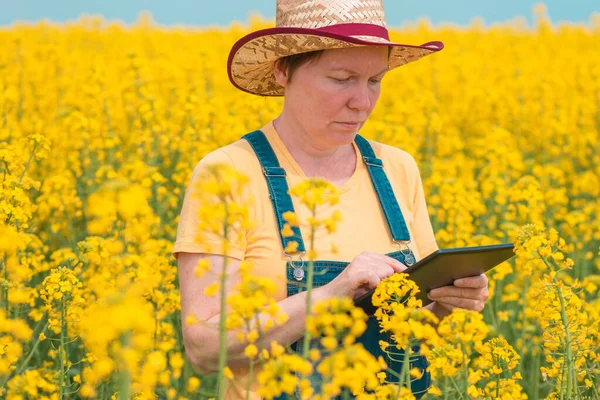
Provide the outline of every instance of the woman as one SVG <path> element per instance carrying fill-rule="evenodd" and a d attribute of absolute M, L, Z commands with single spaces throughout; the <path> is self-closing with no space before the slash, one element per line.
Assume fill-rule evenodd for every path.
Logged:
<path fill-rule="evenodd" d="M 341 296 L 355 298 L 377 286 L 378 282 L 436 250 L 437 246 L 428 214 L 419 172 L 414 158 L 403 150 L 364 139 L 357 135 L 377 103 L 382 78 L 389 70 L 443 49 L 441 42 L 432 42 L 419 46 L 395 44 L 389 41 L 381 2 L 372 0 L 277 0 L 276 27 L 252 33 L 236 43 L 230 53 L 228 68 L 230 80 L 239 89 L 252 94 L 285 97 L 281 114 L 259 130 L 206 156 L 196 166 L 189 188 L 208 165 L 219 162 L 229 164 L 250 177 L 250 191 L 255 199 L 250 216 L 262 223 L 246 232 L 244 244 L 229 250 L 228 287 L 240 280 L 236 271 L 240 260 L 253 261 L 255 273 L 272 279 L 278 286 L 276 297 L 282 310 L 292 317 L 286 324 L 267 332 L 265 344 L 274 340 L 283 345 L 296 344 L 304 332 L 306 297 L 295 282 L 305 280 L 303 268 L 287 262 L 302 254 L 286 254 L 286 239 L 280 235 L 282 207 L 294 208 L 301 221 L 310 213 L 288 197 L 287 189 L 310 177 L 322 176 L 341 189 L 338 207 L 343 217 L 336 232 L 316 242 L 320 259 L 342 261 L 345 267 L 328 269 L 311 296 L 314 301 Z M 203 295 L 206 286 L 218 280 L 224 257 L 210 239 L 196 242 L 198 204 L 188 190 L 185 197 L 173 255 L 178 258 L 182 311 L 183 316 L 193 313 L 206 324 L 183 327 L 187 358 L 202 373 L 214 372 L 218 357 L 219 334 L 210 324 L 218 321 L 220 312 L 219 300 Z M 433 302 L 427 307 L 441 318 L 457 307 L 481 311 L 487 296 L 487 278 L 482 275 L 455 281 L 453 285 L 431 291 L 429 295 Z M 226 398 L 245 398 L 248 378 L 243 353 L 244 347 L 231 332 L 227 342 L 228 354 L 234 358 L 229 364 L 235 375 L 226 391 Z M 194 269 L 201 258 L 210 259 L 212 271 L 201 279 L 194 277 Z M 259 399 L 255 378 L 249 396 Z M 377 354 L 377 346 L 367 346 L 378 340 L 365 340 L 364 345 Z M 270 174 L 268 167 L 284 169 L 285 173 Z M 426 389 L 428 382 L 424 382 L 415 392 Z M 335 255 L 331 248 L 333 242 L 339 248 Z"/>

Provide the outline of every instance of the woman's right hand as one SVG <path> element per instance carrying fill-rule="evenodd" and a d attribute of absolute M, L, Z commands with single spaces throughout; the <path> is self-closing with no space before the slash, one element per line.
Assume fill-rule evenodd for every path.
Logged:
<path fill-rule="evenodd" d="M 331 296 L 347 296 L 354 299 L 366 293 L 377 286 L 380 281 L 396 273 L 399 273 L 408 268 L 404 264 L 388 256 L 372 252 L 366 251 L 356 256 L 352 262 L 334 279 L 329 283 L 323 286 L 323 289 L 328 291 Z"/>

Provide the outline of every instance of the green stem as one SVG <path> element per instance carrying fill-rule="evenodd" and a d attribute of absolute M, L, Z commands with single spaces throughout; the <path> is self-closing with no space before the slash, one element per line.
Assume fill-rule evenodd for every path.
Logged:
<path fill-rule="evenodd" d="M 537 395 L 538 395 L 539 391 L 539 373 L 540 359 L 541 355 L 540 353 L 533 355 L 533 350 L 532 353 L 533 360 L 532 360 L 534 368 L 533 367 L 533 372 L 531 375 L 533 379 L 530 379 L 530 384 L 532 388 L 531 393 Z"/>
<path fill-rule="evenodd" d="M 64 297 L 61 300 L 61 322 L 60 345 L 59 353 L 60 363 L 60 375 L 59 398 L 63 400 L 64 392 L 64 378 L 66 373 L 65 368 L 65 361 L 63 356 L 65 347 L 65 302 Z"/>
<path fill-rule="evenodd" d="M 37 149 L 38 143 L 35 143 L 34 147 L 27 162 L 21 175 L 19 179 L 19 183 L 21 183 L 32 160 L 35 154 L 35 150 Z"/>
<path fill-rule="evenodd" d="M 250 359 L 249 370 L 249 377 L 247 386 L 246 399 L 247 400 L 249 400 L 251 385 L 253 378 L 254 360 L 252 359 Z"/>
<path fill-rule="evenodd" d="M 28 363 L 34 354 L 38 346 L 41 341 L 39 338 L 39 335 L 37 335 L 37 338 L 32 349 L 17 371 L 17 375 L 21 373 L 26 367 Z M 50 322 L 46 322 L 46 323 L 42 331 L 43 333 L 47 328 Z M 35 333 L 37 329 L 37 326 L 34 330 Z M 38 324 L 41 323 L 42 319 Z"/>
<path fill-rule="evenodd" d="M 410 341 L 409 341 L 406 348 L 404 350 L 404 354 L 401 372 L 400 375 L 400 379 L 399 386 L 402 387 L 408 382 L 408 385 L 410 385 L 410 364 L 409 359 L 410 345 Z"/>
<path fill-rule="evenodd" d="M 249 360 L 249 370 L 247 386 L 246 395 L 245 399 L 248 400 L 250 395 L 251 386 L 253 379 L 253 373 L 254 361 L 251 357 Z M 248 332 L 252 329 L 248 320 L 246 323 L 246 331 Z M 258 323 L 257 326 L 257 330 L 259 330 L 259 338 L 260 336 L 260 331 Z"/>
<path fill-rule="evenodd" d="M 453 377 L 451 377 L 449 378 L 451 382 L 456 390 L 457 394 L 460 395 L 460 399 L 463 399 L 463 396 L 462 391 L 461 391 Z"/>
<path fill-rule="evenodd" d="M 312 258 L 314 248 L 315 226 L 311 227 L 310 248 L 310 255 L 308 263 L 307 283 L 306 288 L 307 295 L 306 298 L 306 319 L 307 321 L 311 314 L 311 296 L 313 285 L 314 262 Z M 306 328 L 303 340 L 303 353 L 302 355 L 304 359 L 308 360 L 310 345 L 311 335 Z M 314 206 L 312 210 L 313 217 L 316 217 L 316 210 Z"/>
<path fill-rule="evenodd" d="M 571 346 L 571 340 L 570 333 L 568 325 L 569 324 L 568 319 L 566 312 L 564 300 L 560 289 L 558 286 L 554 286 L 560 301 L 561 307 L 561 316 L 565 331 L 566 358 L 567 374 L 567 398 L 571 398 L 571 396 L 573 389 L 573 381 L 574 377 L 573 364 L 573 358 Z"/>
<path fill-rule="evenodd" d="M 496 374 L 496 391 L 495 398 L 499 398 L 499 394 L 500 378 L 500 374 Z M 492 356 L 495 360 L 498 358 L 492 355 Z"/>
<path fill-rule="evenodd" d="M 4 256 L 2 260 L 2 261 L 1 265 L 4 270 L 5 288 L 3 291 L 3 300 L 5 304 L 6 317 L 8 318 L 9 316 L 9 311 L 8 290 L 9 292 L 8 283 L 8 269 L 6 263 L 6 256 Z"/>
<path fill-rule="evenodd" d="M 348 388 L 345 387 L 343 390 L 343 400 L 349 400 L 349 395 Z"/>
<path fill-rule="evenodd" d="M 590 380 L 592 384 L 591 392 L 594 396 L 592 397 L 595 399 L 600 399 L 600 392 L 594 382 L 593 376 L 590 376 Z M 592 369 L 590 367 L 586 360 L 586 367 L 588 371 Z"/>
<path fill-rule="evenodd" d="M 409 354 L 409 350 L 411 347 L 411 341 L 409 340 L 405 349 L 404 350 L 404 355 L 402 364 L 402 368 L 400 374 L 399 386 L 397 395 L 396 400 L 398 400 L 400 395 L 401 389 L 405 384 L 405 381 L 408 380 L 408 386 L 409 390 L 411 389 L 410 384 L 410 369 Z"/>
<path fill-rule="evenodd" d="M 229 226 L 228 222 L 229 214 L 227 205 L 225 205 L 224 228 L 224 234 L 223 251 L 224 255 L 223 260 L 223 270 L 221 275 L 220 302 L 221 311 L 219 321 L 219 361 L 218 384 L 218 400 L 224 400 L 224 370 L 226 366 L 227 357 L 226 338 L 226 293 L 225 289 L 226 279 L 226 273 L 228 264 L 228 260 L 226 248 L 227 246 Z"/>
<path fill-rule="evenodd" d="M 529 289 L 529 278 L 527 275 L 524 280 L 523 288 L 521 296 L 522 302 L 522 306 L 520 311 L 521 321 L 521 337 L 524 338 L 526 334 L 526 316 L 525 312 L 527 305 L 527 297 L 526 295 Z M 519 371 L 521 371 L 521 367 L 522 363 L 519 363 Z M 537 377 L 537 372 L 536 374 L 532 374 Z"/>
<path fill-rule="evenodd" d="M 120 375 L 119 380 L 119 397 L 118 395 L 119 400 L 129 400 L 130 396 L 130 373 L 125 362 L 122 362 L 119 374 Z M 124 348 L 128 348 L 130 345 L 130 334 L 126 333 L 121 342 Z"/>
<path fill-rule="evenodd" d="M 468 388 L 468 376 L 469 374 L 468 370 L 469 360 L 465 347 L 463 343 L 461 343 L 461 351 L 463 355 L 463 359 L 464 373 L 463 371 L 464 378 L 463 382 L 465 388 Z"/>

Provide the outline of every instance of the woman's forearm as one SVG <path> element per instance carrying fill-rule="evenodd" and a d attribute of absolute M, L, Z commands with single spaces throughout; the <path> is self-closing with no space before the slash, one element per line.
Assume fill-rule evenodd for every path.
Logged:
<path fill-rule="evenodd" d="M 262 337 L 255 343 L 259 351 L 263 348 L 269 349 L 272 341 L 284 346 L 290 345 L 303 337 L 305 328 L 306 304 L 306 293 L 305 291 L 281 300 L 277 303 L 284 314 L 288 315 L 288 320 L 280 326 L 275 326 L 267 331 L 262 333 Z M 207 373 L 216 372 L 218 361 L 219 336 L 218 325 L 220 314 L 216 314 L 204 323 L 197 331 L 196 340 L 187 347 L 185 352 L 194 352 L 193 356 L 187 356 L 201 373 Z M 226 332 L 226 344 L 228 356 L 228 367 L 233 368 L 248 365 L 248 359 L 243 354 L 248 342 L 240 342 L 238 335 L 239 330 Z M 311 304 L 334 296 L 327 286 L 313 289 L 311 297 Z M 267 320 L 273 317 L 267 313 L 261 313 L 258 317 L 260 321 L 260 327 L 264 326 Z M 256 328 L 256 324 L 253 320 L 250 330 Z M 245 328 L 242 332 L 246 332 Z"/>

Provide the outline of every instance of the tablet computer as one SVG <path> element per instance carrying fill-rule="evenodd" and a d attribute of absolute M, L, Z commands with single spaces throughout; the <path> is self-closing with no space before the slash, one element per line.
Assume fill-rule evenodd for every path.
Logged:
<path fill-rule="evenodd" d="M 420 291 L 415 298 L 422 300 L 424 306 L 432 302 L 427 296 L 428 292 L 435 288 L 453 284 L 453 281 L 464 277 L 480 275 L 514 256 L 514 243 L 506 243 L 502 244 L 460 248 L 441 249 L 432 253 L 404 271 L 418 286 Z M 371 301 L 375 288 L 355 300 L 355 304 L 363 309 L 368 315 L 372 315 L 376 310 Z"/>

